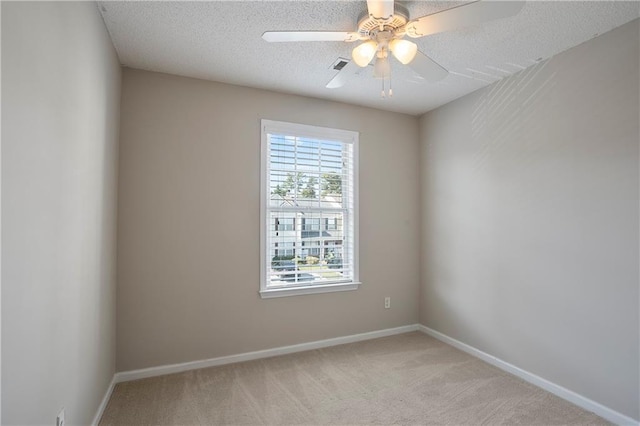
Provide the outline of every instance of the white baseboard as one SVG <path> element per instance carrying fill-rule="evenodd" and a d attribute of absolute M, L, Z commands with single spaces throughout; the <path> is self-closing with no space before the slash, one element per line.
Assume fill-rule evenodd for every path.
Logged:
<path fill-rule="evenodd" d="M 619 425 L 639 425 L 640 422 L 563 387 L 522 369 L 471 346 L 423 325 L 418 325 L 418 330 L 484 361 L 556 395 L 609 421 Z"/>
<path fill-rule="evenodd" d="M 227 364 L 247 361 L 316 349 L 361 341 L 405 333 L 418 330 L 418 324 L 414 324 L 404 326 L 323 340 L 269 349 L 190 362 L 161 366 L 129 371 L 119 372 L 115 374 L 114 379 L 116 383 L 152 377 Z"/>
<path fill-rule="evenodd" d="M 97 426 L 99 423 L 108 403 L 116 383 L 116 375 L 114 375 L 104 396 L 93 420 L 91 424 L 93 426 Z"/>
<path fill-rule="evenodd" d="M 110 396 L 116 383 L 182 372 L 191 370 L 259 359 L 356 342 L 415 331 L 420 331 L 461 350 L 560 397 L 605 419 L 619 425 L 631 425 L 640 426 L 640 422 L 563 387 L 513 365 L 473 347 L 423 325 L 413 324 L 399 327 L 358 334 L 257 351 L 202 360 L 121 372 L 116 373 L 93 421 L 93 425 L 97 425 L 108 402 Z"/>

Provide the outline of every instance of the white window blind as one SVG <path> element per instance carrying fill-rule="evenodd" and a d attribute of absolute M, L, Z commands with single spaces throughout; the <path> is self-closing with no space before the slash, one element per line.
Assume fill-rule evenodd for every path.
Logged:
<path fill-rule="evenodd" d="M 262 120 L 262 184 L 261 293 L 288 295 L 286 290 L 314 289 L 333 290 L 354 289 L 350 287 L 341 288 L 342 284 L 357 284 L 357 132 Z"/>

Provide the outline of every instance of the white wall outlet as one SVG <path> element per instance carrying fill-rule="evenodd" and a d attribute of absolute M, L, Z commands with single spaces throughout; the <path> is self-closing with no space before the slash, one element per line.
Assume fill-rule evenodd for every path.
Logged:
<path fill-rule="evenodd" d="M 389 297 L 385 297 L 384 301 L 384 305 L 385 309 L 389 309 L 391 304 L 391 298 Z"/>
<path fill-rule="evenodd" d="M 65 419 L 65 412 L 63 407 L 56 419 L 56 426 L 66 426 Z"/>

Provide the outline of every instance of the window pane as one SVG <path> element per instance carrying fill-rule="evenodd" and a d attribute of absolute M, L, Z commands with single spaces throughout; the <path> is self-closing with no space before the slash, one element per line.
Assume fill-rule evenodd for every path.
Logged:
<path fill-rule="evenodd" d="M 279 135 L 269 135 L 270 151 L 269 159 L 270 179 L 269 186 L 272 206 L 277 206 L 283 203 L 303 203 L 299 206 L 313 206 L 335 208 L 343 208 L 343 192 L 349 193 L 349 180 L 352 167 L 352 150 L 342 142 L 316 140 L 308 138 Z"/>

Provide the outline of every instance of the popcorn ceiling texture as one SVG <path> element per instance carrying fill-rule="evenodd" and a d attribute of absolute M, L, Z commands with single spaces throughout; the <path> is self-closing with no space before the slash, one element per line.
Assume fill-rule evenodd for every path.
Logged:
<path fill-rule="evenodd" d="M 416 39 L 420 50 L 449 70 L 451 74 L 441 82 L 431 84 L 421 79 L 409 68 L 392 60 L 393 99 L 380 99 L 381 81 L 373 78 L 371 66 L 356 75 L 342 88 L 328 90 L 325 85 L 337 72 L 330 67 L 338 57 L 350 58 L 350 53 L 355 44 L 340 42 L 269 43 L 261 39 L 262 32 L 270 30 L 321 30 L 354 31 L 358 15 L 366 9 L 366 1 L 265 1 L 159 2 L 100 2 L 100 9 L 122 64 L 129 67 L 339 101 L 381 109 L 419 115 L 514 73 L 639 17 L 640 2 L 619 2 L 529 1 L 517 16 L 476 26 Z M 460 5 L 466 2 L 413 1 L 404 3 L 414 18 Z"/>

